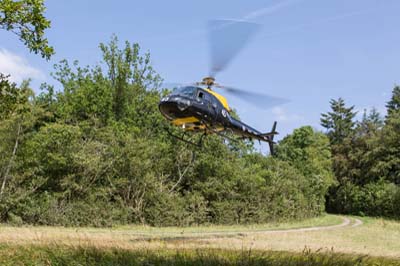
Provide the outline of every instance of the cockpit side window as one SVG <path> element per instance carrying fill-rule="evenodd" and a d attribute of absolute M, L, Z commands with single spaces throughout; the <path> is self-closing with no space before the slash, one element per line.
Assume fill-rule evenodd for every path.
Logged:
<path fill-rule="evenodd" d="M 198 97 L 199 99 L 203 99 L 204 97 L 204 92 L 200 90 L 198 92 Z"/>

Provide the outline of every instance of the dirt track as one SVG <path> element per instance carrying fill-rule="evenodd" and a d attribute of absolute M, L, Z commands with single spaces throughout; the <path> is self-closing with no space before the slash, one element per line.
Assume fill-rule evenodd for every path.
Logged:
<path fill-rule="evenodd" d="M 251 230 L 247 230 L 231 232 L 211 231 L 213 232 L 193 232 L 187 235 L 175 236 L 167 236 L 159 237 L 155 236 L 149 237 L 144 237 L 145 240 L 161 240 L 166 241 L 173 240 L 188 240 L 205 239 L 203 238 L 209 239 L 213 237 L 218 238 L 230 238 L 238 236 L 242 237 L 247 235 L 262 234 L 273 234 L 286 233 L 305 232 L 316 231 L 329 230 L 336 229 L 344 227 L 355 227 L 359 226 L 363 224 L 361 220 L 355 218 L 353 224 L 351 224 L 351 220 L 346 217 L 342 217 L 343 221 L 340 224 L 328 226 L 320 226 L 300 228 L 289 229 L 279 230 L 274 229 L 268 230 L 261 229 Z"/>
<path fill-rule="evenodd" d="M 311 227 L 288 229 L 252 229 L 225 231 L 214 230 L 205 232 L 196 231 L 186 232 L 171 232 L 167 231 L 161 232 L 132 231 L 128 230 L 110 229 L 71 228 L 53 227 L 0 227 L 0 242 L 11 243 L 59 243 L 75 244 L 77 241 L 79 244 L 86 243 L 94 243 L 97 245 L 107 245 L 107 243 L 124 243 L 158 241 L 165 242 L 188 241 L 209 240 L 229 238 L 238 238 L 255 237 L 269 235 L 283 235 L 295 233 L 301 233 L 317 231 L 322 231 L 361 226 L 363 221 L 354 218 L 353 224 L 348 217 L 342 217 L 342 223 L 336 225 Z"/>
<path fill-rule="evenodd" d="M 168 240 L 169 238 L 176 239 L 180 239 L 209 238 L 214 237 L 218 238 L 259 234 L 276 234 L 302 232 L 320 231 L 344 228 L 347 227 L 356 227 L 363 224 L 361 220 L 354 218 L 353 224 L 350 219 L 346 217 L 342 217 L 342 223 L 336 225 L 307 227 L 302 228 L 284 229 L 252 229 L 225 231 L 214 230 L 205 232 L 195 232 L 197 231 L 174 233 L 168 231 L 162 232 L 142 232 L 126 230 L 112 229 L 69 228 L 57 227 L 0 227 L 0 242 L 7 242 L 17 240 L 17 242 L 24 241 L 44 239 L 55 239 L 63 240 L 67 239 L 71 240 L 77 237 L 82 237 L 86 239 L 96 238 L 99 236 L 129 237 L 131 239 L 143 240 L 156 239 Z"/>
<path fill-rule="evenodd" d="M 318 251 L 333 251 L 347 253 L 356 253 L 368 255 L 400 257 L 400 235 L 399 224 L 395 222 L 382 220 L 369 220 L 364 225 L 361 220 L 350 217 L 342 217 L 342 222 L 336 225 L 277 230 L 234 228 L 230 231 L 206 229 L 209 231 L 200 232 L 193 228 L 182 230 L 164 228 L 156 229 L 127 228 L 113 229 L 46 227 L 18 227 L 0 226 L 0 243 L 29 245 L 34 244 L 45 245 L 49 244 L 75 246 L 94 246 L 100 248 L 136 249 L 160 249 L 209 248 L 242 249 L 303 251 L 304 249 Z"/>

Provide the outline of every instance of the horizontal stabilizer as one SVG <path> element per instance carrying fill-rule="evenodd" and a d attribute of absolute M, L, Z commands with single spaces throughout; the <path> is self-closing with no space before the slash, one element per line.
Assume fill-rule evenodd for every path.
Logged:
<path fill-rule="evenodd" d="M 276 131 L 277 122 L 275 121 L 273 125 L 272 130 L 270 132 L 261 134 L 262 137 L 270 137 L 270 139 L 272 142 L 274 135 L 280 134 Z"/>

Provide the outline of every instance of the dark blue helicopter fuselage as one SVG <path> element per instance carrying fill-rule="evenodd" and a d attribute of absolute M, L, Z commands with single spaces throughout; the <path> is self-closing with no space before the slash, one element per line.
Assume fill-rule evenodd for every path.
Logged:
<path fill-rule="evenodd" d="M 214 93 L 210 93 L 208 89 L 204 89 L 199 87 L 189 86 L 177 89 L 169 95 L 161 99 L 159 106 L 160 112 L 175 125 L 179 126 L 188 131 L 200 131 L 214 133 L 225 131 L 229 131 L 238 135 L 244 138 L 250 138 L 268 142 L 272 141 L 271 135 L 272 136 L 277 133 L 273 131 L 267 134 L 263 134 L 255 129 L 240 121 L 232 117 L 230 113 L 221 101 L 221 100 L 216 97 Z"/>

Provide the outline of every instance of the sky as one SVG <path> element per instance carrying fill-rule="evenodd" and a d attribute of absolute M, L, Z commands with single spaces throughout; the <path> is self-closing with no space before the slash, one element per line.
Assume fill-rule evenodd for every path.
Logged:
<path fill-rule="evenodd" d="M 255 92 L 267 94 L 288 99 L 289 103 L 270 109 L 262 109 L 232 97 L 227 97 L 229 102 L 237 111 L 243 121 L 263 132 L 269 131 L 273 121 L 278 121 L 279 140 L 301 125 L 310 125 L 321 131 L 319 123 L 320 114 L 329 111 L 329 99 L 343 97 L 348 105 L 354 105 L 360 113 L 375 106 L 384 115 L 385 104 L 389 99 L 394 85 L 400 83 L 400 0 L 339 0 L 331 1 L 309 0 L 256 0 L 242 1 L 234 0 L 204 1 L 171 0 L 167 1 L 97 0 L 46 0 L 45 4 L 47 8 L 46 16 L 51 22 L 51 28 L 45 32 L 56 53 L 49 62 L 32 53 L 10 32 L 0 30 L 0 72 L 9 73 L 17 83 L 26 78 L 32 78 L 32 85 L 38 93 L 41 81 L 60 86 L 50 75 L 54 64 L 63 59 L 78 60 L 83 65 L 95 65 L 101 61 L 101 54 L 98 47 L 100 42 L 108 42 L 113 33 L 122 41 L 139 42 L 143 52 L 150 51 L 153 66 L 166 82 L 191 82 L 198 81 L 209 73 L 210 59 L 206 26 L 209 19 L 236 19 L 259 23 L 262 27 L 248 45 L 236 56 L 227 69 L 217 75 L 217 82 Z"/>

